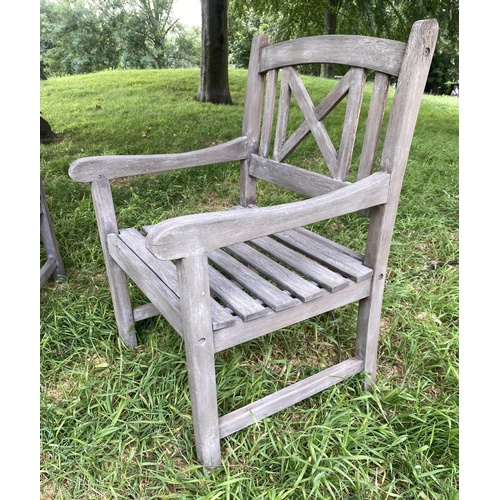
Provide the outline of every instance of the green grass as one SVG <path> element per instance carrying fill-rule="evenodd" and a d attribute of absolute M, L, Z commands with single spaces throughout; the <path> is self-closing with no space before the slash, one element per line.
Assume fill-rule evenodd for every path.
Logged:
<path fill-rule="evenodd" d="M 246 73 L 238 70 L 229 72 L 234 107 L 203 104 L 193 101 L 199 83 L 197 70 L 113 71 L 41 81 L 41 111 L 60 138 L 57 143 L 41 145 L 41 173 L 59 245 L 67 270 L 67 278 L 56 284 L 50 279 L 40 292 L 40 422 L 41 498 L 62 499 L 330 499 L 355 500 L 396 499 L 458 499 L 458 265 L 444 264 L 458 259 L 458 99 L 425 95 L 422 104 L 400 204 L 390 260 L 383 313 L 378 384 L 373 394 L 362 392 L 362 381 L 357 377 L 222 440 L 224 467 L 206 476 L 196 463 L 182 341 L 161 317 L 138 323 L 139 347 L 126 350 L 118 339 L 88 185 L 75 184 L 66 174 L 71 161 L 87 155 L 180 152 L 204 147 L 237 137 L 240 133 Z M 221 413 L 232 409 L 352 354 L 355 308 L 348 307 L 216 355 Z M 113 182 L 120 226 L 139 226 L 176 215 L 223 208 L 238 202 L 238 164 L 225 164 Z M 360 248 L 367 221 L 352 216 L 316 225 L 324 233 L 336 232 L 337 239 Z M 262 204 L 290 201 L 292 196 L 274 187 L 258 186 Z M 308 168 L 317 167 L 318 154 L 309 140 L 293 159 Z M 332 83 L 310 77 L 313 101 L 318 102 Z"/>

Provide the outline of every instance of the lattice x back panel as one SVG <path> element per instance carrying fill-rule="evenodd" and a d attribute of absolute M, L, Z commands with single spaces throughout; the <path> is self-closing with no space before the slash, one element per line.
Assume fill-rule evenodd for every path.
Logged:
<path fill-rule="evenodd" d="M 264 99 L 260 137 L 254 137 L 259 144 L 248 165 L 248 174 L 296 191 L 308 196 L 316 196 L 344 186 L 350 171 L 356 137 L 363 135 L 361 155 L 357 167 L 357 180 L 361 179 L 373 173 L 391 79 L 399 75 L 406 43 L 360 36 L 333 35 L 303 38 L 261 48 L 258 70 L 261 76 L 265 78 L 265 93 L 259 89 L 257 81 L 252 101 L 255 107 L 259 105 L 258 92 L 262 92 Z M 298 71 L 297 66 L 311 62 L 352 66 L 339 81 L 332 81 L 332 88 L 319 104 L 315 106 Z M 287 161 L 291 155 L 309 135 L 314 138 L 330 175 L 326 177 L 303 169 L 292 168 Z M 338 110 L 340 103 L 345 103 L 345 115 L 340 117 L 338 112 L 334 119 L 342 127 L 341 140 L 334 144 L 323 122 L 333 110 Z M 368 74 L 373 75 L 373 86 L 367 119 L 363 129 L 358 131 L 361 108 L 366 97 L 365 89 Z M 292 99 L 303 114 L 303 122 L 294 129 L 290 129 L 289 122 Z M 242 199 L 242 204 L 255 202 L 255 195 L 250 189 Z M 247 109 L 247 115 L 252 115 L 255 109 Z M 267 44 L 263 36 L 262 45 Z"/>

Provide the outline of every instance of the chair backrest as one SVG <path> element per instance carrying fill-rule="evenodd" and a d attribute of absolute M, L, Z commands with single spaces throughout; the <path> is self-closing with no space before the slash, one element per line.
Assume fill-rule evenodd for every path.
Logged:
<path fill-rule="evenodd" d="M 251 54 L 243 123 L 243 133 L 249 140 L 251 156 L 241 163 L 241 205 L 246 206 L 256 203 L 256 179 L 262 179 L 309 196 L 316 196 L 345 186 L 349 179 L 356 140 L 363 135 L 356 176 L 358 181 L 379 169 L 392 174 L 399 187 L 393 191 L 397 197 L 404 173 L 421 99 L 437 37 L 438 25 L 436 20 L 422 20 L 414 24 L 407 43 L 363 36 L 329 35 L 306 37 L 271 45 L 267 36 L 261 35 L 254 38 Z M 318 105 L 314 105 L 296 66 L 312 63 L 324 63 L 337 64 L 350 67 L 340 81 L 332 79 L 332 88 Z M 326 175 L 288 164 L 287 159 L 310 134 L 315 140 L 330 174 Z M 337 144 L 333 143 L 324 121 L 334 109 L 345 108 L 338 104 L 347 99 L 340 138 Z M 397 86 L 383 143 L 381 137 L 388 95 L 392 77 L 397 78 Z M 291 105 L 293 100 L 303 113 L 303 121 L 293 130 L 288 130 Z M 364 131 L 360 131 L 360 115 L 363 102 L 371 96 Z M 364 91 L 368 75 L 373 78 L 373 89 L 371 93 Z M 377 166 L 376 160 L 380 153 L 382 147 L 381 159 Z"/>

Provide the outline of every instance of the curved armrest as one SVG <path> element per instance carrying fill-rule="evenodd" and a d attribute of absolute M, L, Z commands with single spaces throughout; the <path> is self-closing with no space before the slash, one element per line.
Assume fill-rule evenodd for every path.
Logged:
<path fill-rule="evenodd" d="M 70 165 L 69 176 L 74 180 L 80 182 L 91 182 L 96 180 L 117 178 L 184 168 L 246 159 L 248 152 L 248 139 L 243 136 L 231 141 L 211 147 L 189 152 L 174 154 L 134 155 L 99 156 L 82 158 L 75 161 Z"/>
<path fill-rule="evenodd" d="M 171 260 L 190 256 L 210 251 L 219 248 L 327 219 L 385 203 L 387 200 L 391 174 L 377 172 L 357 182 L 326 194 L 302 201 L 268 207 L 199 214 L 179 217 L 162 222 L 150 227 L 146 239 L 146 246 L 158 259 Z"/>

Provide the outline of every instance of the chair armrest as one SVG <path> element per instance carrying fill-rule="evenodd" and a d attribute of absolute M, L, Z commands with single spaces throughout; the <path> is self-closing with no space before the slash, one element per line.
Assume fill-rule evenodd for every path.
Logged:
<path fill-rule="evenodd" d="M 198 214 L 179 217 L 165 221 L 149 227 L 146 239 L 146 246 L 158 259 L 167 260 L 182 258 L 210 251 L 219 248 L 327 219 L 385 203 L 387 200 L 391 174 L 377 172 L 357 182 L 326 194 L 302 201 L 275 206 L 251 209 Z"/>
<path fill-rule="evenodd" d="M 99 156 L 79 158 L 70 165 L 69 176 L 77 182 L 90 182 L 103 179 L 110 179 L 191 167 L 245 159 L 248 154 L 248 139 L 243 136 L 231 141 L 211 147 L 183 153 L 173 154 L 134 155 Z"/>

